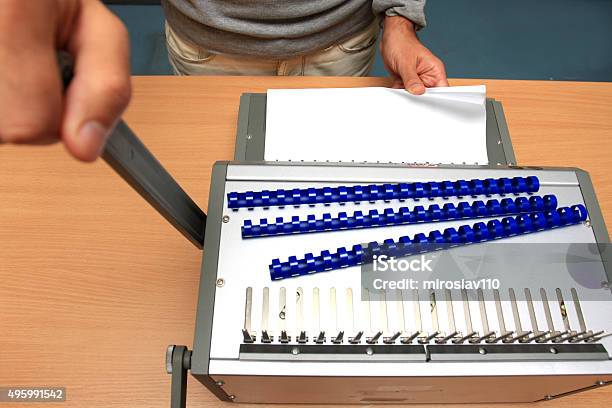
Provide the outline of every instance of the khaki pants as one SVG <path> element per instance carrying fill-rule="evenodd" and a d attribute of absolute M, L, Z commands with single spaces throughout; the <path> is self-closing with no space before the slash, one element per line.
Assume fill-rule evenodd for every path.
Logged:
<path fill-rule="evenodd" d="M 370 71 L 374 61 L 376 50 L 376 42 L 379 31 L 379 23 L 375 20 L 370 26 L 348 39 L 319 51 L 306 55 L 283 60 L 260 58 L 244 57 L 237 55 L 215 54 L 199 46 L 180 38 L 166 23 L 166 36 L 169 59 L 176 75 L 238 75 L 271 76 L 366 76 Z"/>

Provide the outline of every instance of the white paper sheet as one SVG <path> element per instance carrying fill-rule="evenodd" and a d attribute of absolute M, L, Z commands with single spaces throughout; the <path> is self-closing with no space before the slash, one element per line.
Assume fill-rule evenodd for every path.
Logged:
<path fill-rule="evenodd" d="M 487 164 L 485 90 L 484 86 L 477 86 L 429 88 L 423 96 L 413 96 L 404 90 L 384 88 L 277 89 L 268 89 L 267 100 L 265 159 L 271 161 L 390 162 L 394 163 L 467 164 Z"/>

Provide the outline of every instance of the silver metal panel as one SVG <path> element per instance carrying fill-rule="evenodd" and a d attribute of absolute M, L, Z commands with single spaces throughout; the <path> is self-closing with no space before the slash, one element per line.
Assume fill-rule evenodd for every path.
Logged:
<path fill-rule="evenodd" d="M 413 361 L 416 362 L 426 362 L 425 354 L 421 355 L 381 355 L 374 355 L 370 357 L 365 354 L 359 355 L 352 355 L 348 356 L 335 354 L 322 354 L 311 354 L 313 355 L 299 354 L 292 357 L 293 362 L 331 362 L 335 361 L 350 362 L 358 362 L 362 361 L 377 362 L 400 362 L 404 363 Z M 287 357 L 284 355 L 265 353 L 252 353 L 244 354 L 240 353 L 240 361 L 287 361 Z"/>
<path fill-rule="evenodd" d="M 484 166 L 461 167 L 445 166 L 433 166 L 429 167 L 402 165 L 376 164 L 344 164 L 340 166 L 332 164 L 296 163 L 277 163 L 243 164 L 235 161 L 228 166 L 227 181 L 248 181 L 253 183 L 249 184 L 240 191 L 255 190 L 259 187 L 253 182 L 306 182 L 310 185 L 317 182 L 326 183 L 382 183 L 453 180 L 474 178 L 528 176 L 532 175 L 539 176 L 544 185 L 551 186 L 565 184 L 578 186 L 575 172 L 564 169 L 547 169 L 523 167 L 511 168 L 492 168 Z"/>
<path fill-rule="evenodd" d="M 341 377 L 311 376 L 299 376 L 291 377 L 280 375 L 278 371 L 265 376 L 230 376 L 224 375 L 214 376 L 216 380 L 224 382 L 223 389 L 234 397 L 234 401 L 245 403 L 314 403 L 359 404 L 391 404 L 420 403 L 529 402 L 552 398 L 573 391 L 598 387 L 601 381 L 610 381 L 611 377 L 605 377 L 593 375 L 577 376 L 531 376 L 527 382 L 523 377 L 507 375 L 497 377 L 471 376 L 438 378 L 425 376 L 414 378 L 390 376 L 382 377 L 355 377 L 350 375 Z"/>
<path fill-rule="evenodd" d="M 359 267 L 274 282 L 269 281 L 268 265 L 273 258 L 285 260 L 291 255 L 301 256 L 307 252 L 318 253 L 322 250 L 388 238 L 396 239 L 401 236 L 462 225 L 464 221 L 399 226 L 361 230 L 329 232 L 322 234 L 270 237 L 244 241 L 240 235 L 240 227 L 245 219 L 286 217 L 305 212 L 319 215 L 329 212 L 393 208 L 412 204 L 399 202 L 357 203 L 323 205 L 298 209 L 293 207 L 230 211 L 225 211 L 230 220 L 222 226 L 220 246 L 219 276 L 225 279 L 226 285 L 218 291 L 216 307 L 220 307 L 227 318 L 215 323 L 215 335 L 218 328 L 221 332 L 213 337 L 213 356 L 220 358 L 236 358 L 240 337 L 236 335 L 236 324 L 245 312 L 235 300 L 244 298 L 245 287 L 252 287 L 254 292 L 253 315 L 258 316 L 259 297 L 264 286 L 271 288 L 271 310 L 275 310 L 274 302 L 281 287 L 285 287 L 291 299 L 299 286 L 309 295 L 315 287 L 328 294 L 331 287 L 341 291 L 350 288 L 357 290 L 360 286 Z M 482 169 L 377 168 L 322 166 L 230 166 L 228 168 L 228 180 L 225 191 L 240 191 L 325 185 L 322 180 L 349 179 L 356 183 L 365 182 L 432 180 L 484 177 Z M 560 205 L 584 203 L 573 171 L 489 170 L 486 176 L 493 177 L 538 175 L 541 181 L 541 194 L 556 193 Z M 512 238 L 503 242 L 579 242 L 594 243 L 595 239 L 591 229 L 581 224 L 559 230 Z M 458 202 L 459 198 L 420 200 L 419 204 Z M 489 318 L 493 327 L 497 324 L 494 307 L 490 303 Z M 309 176 L 318 182 L 293 182 Z M 327 309 L 327 297 L 323 295 L 321 301 Z M 288 314 L 292 315 L 292 305 L 289 301 Z M 428 311 L 428 305 L 423 303 L 420 308 Z M 312 296 L 305 296 L 305 302 L 311 301 Z M 560 316 L 556 326 L 562 327 Z M 309 305 L 305 305 L 305 310 L 311 310 Z M 228 313 L 236 314 L 230 319 Z M 432 326 L 424 329 L 431 332 Z M 359 290 L 354 297 L 359 298 Z M 243 177 L 251 180 L 242 181 Z M 473 315 L 478 316 L 477 309 Z"/>
<path fill-rule="evenodd" d="M 414 363 L 407 364 L 402 362 L 389 363 L 371 362 L 308 362 L 300 363 L 284 361 L 250 361 L 213 359 L 210 363 L 209 371 L 211 375 L 258 375 L 263 376 L 275 374 L 290 376 L 333 376 L 370 377 L 387 377 L 391 374 L 398 377 L 423 377 L 490 376 L 494 377 L 505 376 L 574 375 L 598 375 L 604 378 L 612 378 L 612 371 L 610 367 L 611 361 L 576 361 L 500 362 L 491 361 L 481 362 L 442 362 L 418 364 Z"/>

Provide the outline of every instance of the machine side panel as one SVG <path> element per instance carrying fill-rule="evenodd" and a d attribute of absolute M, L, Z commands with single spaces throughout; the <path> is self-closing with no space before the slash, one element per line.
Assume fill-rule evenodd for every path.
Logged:
<path fill-rule="evenodd" d="M 211 187 L 209 196 L 208 215 L 208 221 L 206 229 L 203 258 L 201 271 L 196 323 L 191 369 L 194 374 L 208 374 L 208 369 L 210 357 L 210 351 L 216 287 L 218 257 L 222 219 L 225 188 L 225 181 L 227 170 L 227 163 L 218 162 L 214 165 L 211 180 Z"/>
<path fill-rule="evenodd" d="M 501 102 L 493 100 L 492 103 L 495 112 L 494 116 L 496 120 L 500 138 L 507 164 L 510 165 L 517 165 L 517 160 L 513 148 L 507 123 Z"/>
<path fill-rule="evenodd" d="M 596 197 L 593 184 L 589 175 L 586 171 L 579 169 L 575 169 L 576 175 L 580 185 L 584 201 L 589 211 L 589 216 L 592 228 L 597 241 L 609 284 L 612 283 L 612 248 L 610 245 L 610 240 L 603 215 Z"/>
<path fill-rule="evenodd" d="M 239 111 L 237 123 L 237 129 L 235 149 L 234 160 L 239 161 L 245 161 L 247 144 L 247 132 L 249 120 L 251 96 L 253 94 L 243 93 L 240 98 Z"/>

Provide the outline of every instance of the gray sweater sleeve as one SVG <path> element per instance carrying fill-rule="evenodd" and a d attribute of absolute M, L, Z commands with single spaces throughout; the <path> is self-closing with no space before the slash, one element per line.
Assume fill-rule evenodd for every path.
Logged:
<path fill-rule="evenodd" d="M 426 0 L 373 0 L 373 10 L 374 14 L 379 15 L 383 14 L 387 16 L 401 16 L 411 20 L 417 27 L 417 30 L 426 26 L 426 22 L 424 10 Z"/>

